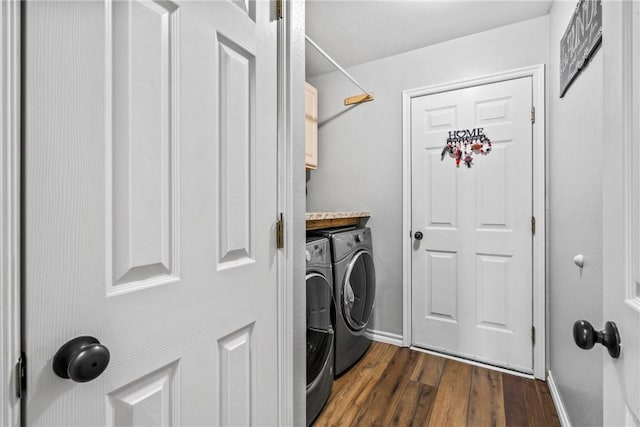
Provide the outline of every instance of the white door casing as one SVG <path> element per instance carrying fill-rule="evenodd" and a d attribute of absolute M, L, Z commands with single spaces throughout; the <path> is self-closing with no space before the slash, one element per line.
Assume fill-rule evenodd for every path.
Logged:
<path fill-rule="evenodd" d="M 21 2 L 17 0 L 0 1 L 0 201 L 0 300 L 0 322 L 2 326 L 0 337 L 0 425 L 13 426 L 20 426 L 20 401 L 17 394 L 17 364 L 21 355 L 20 300 L 20 238 L 20 217 L 21 213 L 20 200 L 21 195 L 20 170 L 21 157 L 20 150 L 20 126 L 21 38 L 20 34 Z"/>
<path fill-rule="evenodd" d="M 640 211 L 640 173 L 638 169 L 640 158 L 640 57 L 638 50 L 640 39 L 640 5 L 636 2 L 603 2 L 603 52 L 605 56 L 604 64 L 604 141 L 605 147 L 603 159 L 603 321 L 614 321 L 619 329 L 621 341 L 621 351 L 619 359 L 612 359 L 604 348 L 598 346 L 591 351 L 603 351 L 603 426 L 640 426 Z M 604 325 L 594 324 L 594 328 L 601 329 Z"/>
<path fill-rule="evenodd" d="M 405 309 L 404 344 L 434 349 L 544 377 L 544 111 L 543 66 L 535 66 L 465 81 L 404 92 L 405 223 Z M 491 154 L 475 155 L 473 168 L 455 167 L 455 160 L 447 156 L 442 162 L 440 156 L 449 130 L 483 127 L 487 136 L 495 142 Z M 536 345 L 532 354 L 531 326 L 536 326 Z M 531 215 L 536 217 L 537 235 L 531 236 Z M 532 104 L 536 105 L 536 124 L 530 122 Z M 423 240 L 417 243 L 412 236 L 418 230 L 424 234 Z"/>
<path fill-rule="evenodd" d="M 26 425 L 241 425 L 278 423 L 278 322 L 275 236 L 277 180 L 277 85 L 276 24 L 270 2 L 111 1 L 103 2 L 26 2 L 25 7 L 25 199 L 25 349 L 29 356 Z M 80 385 L 54 376 L 50 359 L 65 341 L 85 333 L 96 337 L 111 351 L 111 362 L 102 377 Z"/>
<path fill-rule="evenodd" d="M 278 206 L 284 217 L 284 248 L 279 250 L 278 281 L 279 353 L 278 357 L 280 382 L 278 393 L 280 404 L 278 425 L 291 426 L 304 424 L 306 417 L 306 358 L 300 356 L 306 354 L 306 289 L 297 285 L 303 282 L 306 273 L 304 257 L 305 239 L 305 170 L 299 167 L 304 161 L 305 149 L 299 142 L 304 136 L 305 127 L 304 118 L 298 114 L 304 107 L 305 2 L 284 0 L 282 4 L 278 33 L 279 59 L 278 81 L 279 89 Z"/>

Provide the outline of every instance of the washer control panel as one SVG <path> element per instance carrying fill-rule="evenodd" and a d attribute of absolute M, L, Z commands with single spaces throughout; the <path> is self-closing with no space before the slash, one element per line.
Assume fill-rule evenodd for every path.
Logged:
<path fill-rule="evenodd" d="M 357 247 L 362 247 L 370 249 L 372 245 L 371 236 L 371 230 L 367 227 L 363 227 L 339 233 L 333 235 L 334 262 L 340 260 L 352 252 Z"/>
<path fill-rule="evenodd" d="M 326 264 L 331 264 L 329 248 L 329 243 L 328 239 L 324 238 L 320 238 L 315 240 L 307 241 L 306 245 L 305 256 L 307 265 Z"/>

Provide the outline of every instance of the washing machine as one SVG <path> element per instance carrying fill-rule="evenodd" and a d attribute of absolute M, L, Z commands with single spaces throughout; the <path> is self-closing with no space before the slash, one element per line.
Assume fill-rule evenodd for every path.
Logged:
<path fill-rule="evenodd" d="M 374 307 L 375 293 L 375 270 L 373 260 L 373 252 L 371 230 L 367 226 L 347 229 L 337 229 L 319 232 L 319 235 L 329 238 L 331 246 L 334 286 L 334 293 L 336 308 L 335 355 L 335 374 L 339 375 L 347 370 L 364 355 L 369 347 L 371 340 L 364 335 L 371 319 Z"/>
<path fill-rule="evenodd" d="M 309 237 L 306 243 L 306 285 L 307 343 L 306 347 L 307 379 L 306 389 L 307 393 L 306 415 L 307 427 L 311 424 L 321 412 L 331 393 L 334 376 L 334 330 L 335 310 L 333 302 L 333 281 L 329 239 L 321 237 Z"/>

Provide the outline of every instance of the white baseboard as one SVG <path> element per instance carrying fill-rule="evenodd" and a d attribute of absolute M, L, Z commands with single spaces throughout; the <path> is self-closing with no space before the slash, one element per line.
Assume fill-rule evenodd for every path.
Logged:
<path fill-rule="evenodd" d="M 369 329 L 365 332 L 365 336 L 375 341 L 381 342 L 401 347 L 403 346 L 403 338 L 401 335 L 380 331 Z"/>
<path fill-rule="evenodd" d="M 551 371 L 548 371 L 547 378 L 547 383 L 560 421 L 562 427 L 571 427 L 572 425 L 566 410 L 560 396 L 559 391 L 555 382 L 552 375 Z"/>

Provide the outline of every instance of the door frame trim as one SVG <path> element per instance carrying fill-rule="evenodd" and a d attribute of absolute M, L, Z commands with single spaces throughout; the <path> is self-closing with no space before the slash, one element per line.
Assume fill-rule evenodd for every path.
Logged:
<path fill-rule="evenodd" d="M 533 348 L 533 371 L 536 378 L 544 380 L 546 368 L 546 211 L 545 140 L 545 64 L 540 64 L 457 81 L 402 91 L 403 152 L 403 269 L 403 345 L 408 347 L 412 345 L 411 294 L 411 202 L 411 113 L 411 102 L 413 98 L 476 86 L 527 77 L 532 77 L 532 102 L 536 109 L 536 120 L 532 126 L 533 146 L 533 214 L 536 219 L 536 232 L 533 238 L 533 325 L 536 331 L 536 342 Z"/>
<path fill-rule="evenodd" d="M 20 300 L 21 254 L 21 60 L 21 2 L 17 0 L 0 1 L 0 191 L 2 195 L 2 206 L 0 210 L 0 222 L 3 238 L 0 244 L 0 309 L 4 316 L 0 320 L 3 324 L 0 340 L 2 366 L 0 370 L 1 385 L 0 394 L 0 425 L 19 426 L 21 421 L 20 401 L 12 391 L 16 389 L 15 366 L 20 356 L 21 346 L 21 304 Z"/>
<path fill-rule="evenodd" d="M 305 7 L 304 1 L 282 0 L 282 17 L 278 23 L 278 152 L 277 213 L 282 213 L 284 218 L 284 248 L 277 250 L 277 269 L 278 399 L 278 426 L 304 425 L 306 417 L 306 360 L 300 356 L 304 354 L 306 342 L 305 311 L 305 287 L 295 285 L 305 282 L 304 258 L 305 228 L 304 168 L 298 166 L 304 165 L 304 145 L 296 143 L 304 138 L 304 116 L 295 113 L 304 109 L 304 69 L 305 29 L 304 25 Z"/>

